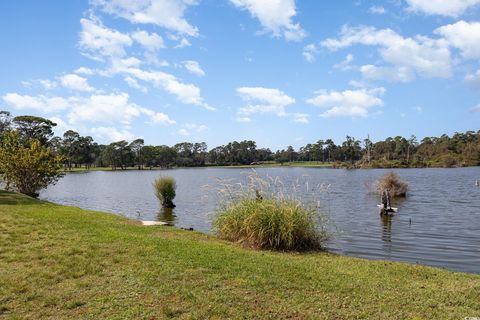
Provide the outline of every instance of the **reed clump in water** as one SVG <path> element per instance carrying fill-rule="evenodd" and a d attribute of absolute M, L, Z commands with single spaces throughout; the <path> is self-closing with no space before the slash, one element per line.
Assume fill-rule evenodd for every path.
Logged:
<path fill-rule="evenodd" d="M 256 176 L 252 178 L 256 181 L 243 188 L 219 210 L 213 224 L 215 232 L 219 238 L 240 243 L 245 246 L 257 249 L 264 249 L 297 251 L 320 250 L 328 239 L 325 222 L 315 206 L 308 206 L 292 196 L 285 196 L 283 192 L 275 191 L 271 189 L 261 189 L 257 187 L 269 188 L 267 181 Z"/>
<path fill-rule="evenodd" d="M 392 197 L 405 197 L 408 190 L 408 183 L 402 180 L 398 175 L 393 172 L 389 172 L 380 178 L 376 183 L 375 188 L 376 192 L 380 195 L 387 189 Z"/>
<path fill-rule="evenodd" d="M 175 208 L 173 201 L 176 195 L 176 182 L 173 177 L 165 176 L 166 177 L 161 177 L 155 180 L 153 184 L 156 197 L 159 199 L 163 207 L 168 208 Z"/>

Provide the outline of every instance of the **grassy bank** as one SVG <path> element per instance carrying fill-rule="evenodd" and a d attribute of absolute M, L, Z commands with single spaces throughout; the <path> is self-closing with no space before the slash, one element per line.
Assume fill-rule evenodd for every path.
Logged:
<path fill-rule="evenodd" d="M 46 203 L 0 190 L 0 318 L 10 319 L 73 318 L 97 319 L 101 318 L 122 319 L 207 318 L 250 318 L 407 319 L 462 319 L 468 316 L 480 316 L 480 276 L 456 273 L 434 268 L 382 261 L 371 261 L 323 253 L 309 254 L 276 253 L 247 250 L 200 233 L 184 231 L 168 227 L 142 227 L 138 223 L 113 215 Z"/>

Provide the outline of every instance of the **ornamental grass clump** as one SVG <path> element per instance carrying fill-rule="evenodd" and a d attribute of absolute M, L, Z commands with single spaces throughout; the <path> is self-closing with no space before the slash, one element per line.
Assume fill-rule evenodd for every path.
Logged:
<path fill-rule="evenodd" d="M 219 210 L 213 224 L 215 232 L 219 238 L 234 242 L 240 243 L 245 246 L 257 249 L 263 249 L 297 251 L 320 250 L 328 239 L 325 220 L 315 205 L 306 205 L 291 195 L 286 197 L 284 192 L 273 192 L 269 190 L 258 191 L 260 189 L 249 187 L 241 187 L 239 192 Z M 264 180 L 259 183 L 264 186 L 266 181 Z M 257 183 L 261 179 L 257 175 Z"/>
<path fill-rule="evenodd" d="M 165 177 L 161 177 L 155 180 L 153 184 L 156 197 L 159 199 L 163 207 L 168 208 L 175 208 L 173 201 L 176 195 L 176 181 L 171 177 L 167 176 Z"/>
<path fill-rule="evenodd" d="M 375 188 L 377 193 L 381 195 L 384 190 L 388 189 L 391 196 L 394 197 L 405 197 L 408 189 L 408 183 L 402 180 L 398 175 L 393 172 L 389 172 L 380 178 L 376 183 Z"/>

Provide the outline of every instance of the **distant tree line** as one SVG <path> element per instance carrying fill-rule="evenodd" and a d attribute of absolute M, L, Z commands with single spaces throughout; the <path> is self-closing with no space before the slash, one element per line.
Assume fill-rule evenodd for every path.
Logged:
<path fill-rule="evenodd" d="M 145 145 L 143 138 L 129 142 L 122 140 L 105 145 L 96 143 L 91 136 L 83 136 L 72 130 L 66 131 L 62 137 L 53 136 L 53 128 L 57 125 L 48 119 L 31 116 L 20 116 L 12 118 L 8 112 L 0 111 L 0 141 L 6 132 L 15 130 L 23 141 L 34 139 L 53 150 L 55 154 L 62 157 L 64 169 L 99 167 L 110 167 L 114 169 L 124 170 L 131 166 L 139 169 L 159 167 L 193 167 L 213 165 L 227 166 L 232 165 L 248 165 L 269 162 L 284 163 L 302 161 L 312 161 L 326 163 L 332 163 L 336 166 L 361 167 L 444 167 L 480 165 L 480 131 L 468 131 L 464 133 L 456 133 L 452 136 L 444 135 L 440 137 L 426 137 L 420 141 L 414 136 L 407 138 L 399 136 L 388 138 L 382 141 L 374 142 L 367 138 L 362 140 L 349 136 L 338 146 L 332 139 L 319 140 L 295 150 L 292 146 L 274 152 L 267 148 L 258 148 L 255 141 L 247 140 L 239 142 L 235 141 L 209 150 L 204 142 L 197 143 L 183 142 L 172 146 L 162 145 L 157 146 Z"/>

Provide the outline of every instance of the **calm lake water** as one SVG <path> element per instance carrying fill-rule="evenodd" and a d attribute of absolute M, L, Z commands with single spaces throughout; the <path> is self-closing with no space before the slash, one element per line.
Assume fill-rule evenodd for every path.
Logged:
<path fill-rule="evenodd" d="M 333 237 L 328 246 L 329 250 L 337 253 L 373 259 L 395 260 L 447 268 L 453 270 L 480 273 L 480 187 L 475 187 L 475 180 L 480 178 L 480 167 L 451 169 L 403 169 L 393 170 L 411 185 L 407 198 L 394 204 L 400 212 L 391 218 L 384 219 L 379 216 L 376 205 L 381 201 L 371 191 L 371 184 L 388 170 L 346 170 L 311 168 L 261 168 L 256 170 L 259 175 L 280 178 L 287 189 L 292 190 L 294 184 L 301 185 L 294 190 L 303 197 L 310 197 L 315 186 L 321 185 L 330 187 L 314 196 L 320 201 L 320 210 L 329 215 Z M 158 171 L 97 171 L 68 174 L 55 185 L 42 192 L 40 197 L 51 202 L 76 206 L 87 209 L 117 213 L 132 219 L 169 221 L 178 227 L 191 228 L 205 232 L 211 232 L 211 221 L 214 213 L 219 204 L 218 188 L 220 179 L 229 183 L 244 182 L 252 171 L 247 169 L 196 168 Z M 173 176 L 177 182 L 176 208 L 171 213 L 160 210 L 158 201 L 153 193 L 152 181 L 162 174 Z"/>

